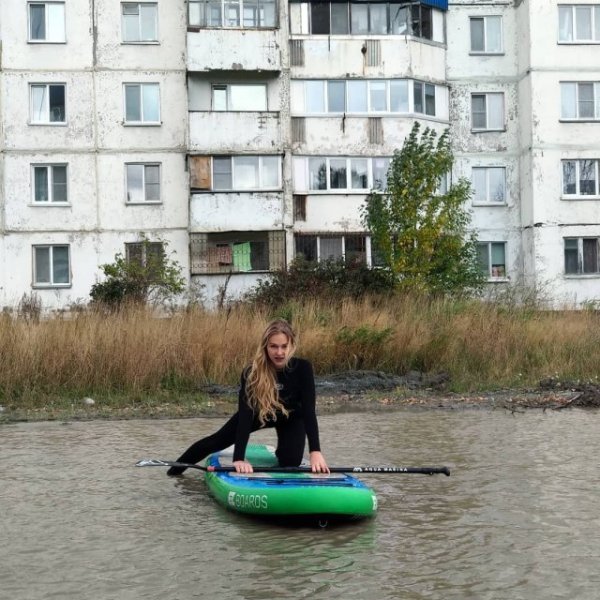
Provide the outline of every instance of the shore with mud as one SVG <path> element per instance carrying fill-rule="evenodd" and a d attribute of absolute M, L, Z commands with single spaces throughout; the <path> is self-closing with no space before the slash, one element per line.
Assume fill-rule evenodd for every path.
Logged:
<path fill-rule="evenodd" d="M 536 387 L 520 389 L 503 389 L 473 393 L 455 393 L 447 391 L 449 380 L 445 373 L 429 374 L 414 371 L 402 376 L 373 371 L 352 371 L 315 378 L 318 414 L 333 414 L 343 412 L 383 412 L 393 410 L 505 410 L 517 413 L 530 409 L 559 410 L 570 408 L 600 408 L 600 382 L 561 381 L 551 378 L 540 381 Z M 46 403 L 37 407 L 22 408 L 16 403 L 6 406 L 0 405 L 0 424 L 20 422 L 108 419 L 227 417 L 237 409 L 237 387 L 214 384 L 203 384 L 194 392 L 179 394 L 172 392 L 135 397 L 81 398 L 51 399 Z"/>

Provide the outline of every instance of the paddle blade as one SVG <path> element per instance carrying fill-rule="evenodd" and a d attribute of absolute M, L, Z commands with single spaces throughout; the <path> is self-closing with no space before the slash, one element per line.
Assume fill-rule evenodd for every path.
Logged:
<path fill-rule="evenodd" d="M 138 467 L 153 466 L 171 466 L 172 462 L 155 459 L 142 459 L 134 465 Z"/>

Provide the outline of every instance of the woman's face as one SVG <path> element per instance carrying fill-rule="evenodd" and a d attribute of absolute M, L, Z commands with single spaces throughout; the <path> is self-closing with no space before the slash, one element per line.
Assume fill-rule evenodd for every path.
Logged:
<path fill-rule="evenodd" d="M 267 344 L 267 353 L 270 360 L 276 369 L 281 369 L 285 367 L 291 349 L 288 337 L 283 333 L 276 333 L 269 337 Z"/>

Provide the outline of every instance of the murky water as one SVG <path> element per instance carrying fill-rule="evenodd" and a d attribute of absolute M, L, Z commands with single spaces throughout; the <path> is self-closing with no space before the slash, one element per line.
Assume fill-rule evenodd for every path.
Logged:
<path fill-rule="evenodd" d="M 600 412 L 534 412 L 513 416 L 501 411 L 433 412 L 322 416 L 322 443 L 331 464 L 448 464 L 453 476 L 385 475 L 368 477 L 378 496 L 380 509 L 375 519 L 324 530 L 266 525 L 226 511 L 209 497 L 199 471 L 174 481 L 160 468 L 134 469 L 134 461 L 146 457 L 173 458 L 191 441 L 217 427 L 220 421 L 211 420 L 19 424 L 0 427 L 0 598 L 8 600 L 67 599 L 163 600 L 201 598 L 276 600 L 285 598 L 362 599 L 596 599 L 600 597 L 600 481 L 599 466 Z M 272 432 L 260 432 L 252 440 L 272 442 Z"/>

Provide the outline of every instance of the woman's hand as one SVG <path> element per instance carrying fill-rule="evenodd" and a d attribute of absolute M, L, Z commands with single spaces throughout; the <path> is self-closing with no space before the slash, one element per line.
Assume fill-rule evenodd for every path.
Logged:
<path fill-rule="evenodd" d="M 310 463 L 312 472 L 317 473 L 331 473 L 325 459 L 320 451 L 314 451 L 310 453 Z"/>
<path fill-rule="evenodd" d="M 248 462 L 244 460 L 242 461 L 234 461 L 233 464 L 237 473 L 253 473 L 253 469 L 252 465 Z"/>

